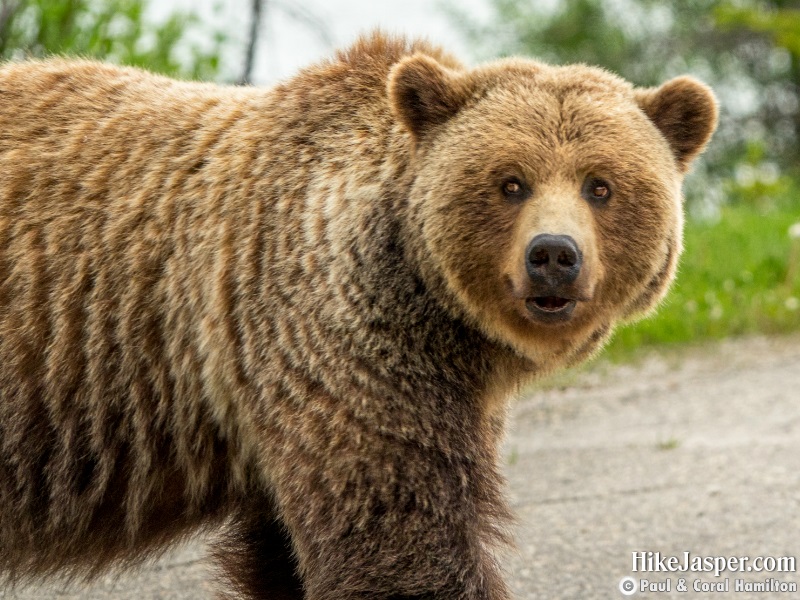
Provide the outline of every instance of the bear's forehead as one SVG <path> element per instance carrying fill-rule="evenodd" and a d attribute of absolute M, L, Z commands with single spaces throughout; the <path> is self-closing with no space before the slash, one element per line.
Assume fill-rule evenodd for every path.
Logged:
<path fill-rule="evenodd" d="M 475 70 L 471 75 L 476 83 L 476 93 L 473 107 L 485 122 L 500 126 L 520 127 L 532 122 L 538 123 L 543 130 L 553 131 L 574 127 L 591 131 L 599 128 L 608 133 L 617 132 L 625 136 L 632 127 L 640 128 L 642 114 L 634 98 L 633 87 L 626 81 L 602 69 L 580 65 L 567 67 L 550 66 L 530 60 L 511 59 L 488 65 L 485 69 Z"/>
<path fill-rule="evenodd" d="M 584 65 L 555 66 L 528 59 L 513 58 L 494 62 L 473 70 L 471 76 L 480 86 L 487 90 L 494 88 L 513 90 L 517 92 L 526 91 L 537 91 L 559 97 L 565 97 L 578 94 L 590 94 L 596 97 L 619 98 L 632 98 L 633 85 L 603 68 Z"/>
<path fill-rule="evenodd" d="M 512 136 L 517 132 L 522 135 L 566 141 L 580 139 L 587 141 L 615 143 L 623 140 L 627 143 L 652 133 L 652 128 L 631 96 L 623 92 L 600 91 L 585 87 L 559 87 L 541 86 L 529 82 L 523 85 L 511 85 L 499 86 L 489 90 L 464 114 L 461 123 L 462 127 L 478 134 Z"/>
<path fill-rule="evenodd" d="M 455 151 L 460 161 L 480 170 L 514 164 L 526 166 L 542 175 L 601 165 L 617 171 L 642 171 L 654 164 L 671 164 L 667 148 L 635 100 L 632 85 L 604 70 L 588 67 L 560 68 L 527 61 L 514 61 L 511 66 L 484 78 L 485 85 L 468 108 L 454 119 L 446 143 L 451 153 Z"/>

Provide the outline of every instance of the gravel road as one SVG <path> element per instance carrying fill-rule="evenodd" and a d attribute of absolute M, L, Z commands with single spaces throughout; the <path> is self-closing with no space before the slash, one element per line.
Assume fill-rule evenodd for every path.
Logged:
<path fill-rule="evenodd" d="M 735 591 L 736 581 L 762 583 L 768 579 L 800 585 L 798 572 L 726 572 L 717 577 L 712 573 L 632 573 L 633 552 L 659 552 L 661 556 L 734 557 L 800 557 L 800 337 L 734 340 L 678 352 L 649 355 L 634 366 L 597 365 L 586 371 L 573 373 L 516 403 L 505 450 L 510 499 L 519 519 L 516 529 L 519 550 L 504 561 L 518 599 L 582 600 L 624 598 L 618 586 L 623 577 L 670 583 L 671 592 L 638 591 L 635 595 L 656 598 L 718 598 L 757 599 L 798 597 L 798 593 Z M 87 587 L 50 584 L 0 592 L 0 598 L 18 599 L 155 600 L 202 600 L 214 597 L 200 539 L 131 574 L 110 576 Z M 727 577 L 729 592 L 695 592 L 693 584 L 723 583 Z M 686 580 L 687 593 L 676 591 L 680 577 Z"/>

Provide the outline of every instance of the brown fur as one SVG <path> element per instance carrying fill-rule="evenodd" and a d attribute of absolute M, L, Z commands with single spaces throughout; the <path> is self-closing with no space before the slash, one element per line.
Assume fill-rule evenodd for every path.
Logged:
<path fill-rule="evenodd" d="M 507 599 L 493 553 L 508 519 L 497 460 L 507 397 L 528 378 L 587 357 L 601 345 L 617 320 L 649 310 L 665 294 L 681 248 L 681 176 L 714 130 L 717 109 L 708 88 L 687 78 L 644 92 L 597 68 L 549 66 L 515 58 L 468 70 L 434 47 L 376 35 L 270 90 L 175 82 L 136 70 L 61 59 L 0 67 L 0 566 L 15 578 L 62 572 L 82 576 L 149 556 L 188 533 L 225 523 L 216 554 L 232 592 L 248 598 Z M 566 230 L 584 247 L 586 270 L 576 284 L 586 297 L 568 323 L 542 325 L 524 314 L 523 250 L 533 233 Z M 614 196 L 605 206 L 590 206 L 579 196 L 580 183 L 588 171 L 614 180 Z M 513 205 L 499 195 L 501 180 L 511 174 L 532 182 L 531 198 Z"/>

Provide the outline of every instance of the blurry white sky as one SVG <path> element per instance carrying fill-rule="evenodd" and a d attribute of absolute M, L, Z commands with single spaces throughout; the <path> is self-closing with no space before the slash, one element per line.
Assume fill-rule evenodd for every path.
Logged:
<path fill-rule="evenodd" d="M 254 82 L 258 84 L 268 84 L 292 75 L 299 68 L 329 54 L 333 48 L 347 45 L 361 33 L 379 27 L 393 33 L 401 33 L 413 36 L 427 36 L 430 40 L 440 44 L 467 62 L 471 55 L 464 41 L 440 8 L 439 0 L 404 0 L 400 1 L 360 0 L 266 0 L 266 12 L 262 21 L 263 27 L 255 65 Z M 150 11 L 156 17 L 161 17 L 178 8 L 197 10 L 206 22 L 214 22 L 232 36 L 242 41 L 237 53 L 226 57 L 225 64 L 234 70 L 232 77 L 238 76 L 243 61 L 242 53 L 248 30 L 251 0 L 150 0 Z M 326 45 L 312 29 L 288 15 L 282 6 L 296 7 L 313 15 L 327 26 L 333 46 Z M 455 0 L 462 10 L 481 16 L 487 13 L 486 0 Z"/>

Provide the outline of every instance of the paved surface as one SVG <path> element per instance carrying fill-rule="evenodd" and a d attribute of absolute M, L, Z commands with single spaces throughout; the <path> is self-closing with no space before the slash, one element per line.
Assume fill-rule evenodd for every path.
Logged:
<path fill-rule="evenodd" d="M 688 551 L 697 556 L 800 556 L 800 337 L 730 341 L 671 355 L 652 355 L 636 366 L 597 366 L 586 372 L 574 373 L 517 403 L 506 447 L 506 459 L 512 504 L 518 516 L 518 552 L 505 561 L 518 598 L 586 600 L 624 597 L 618 589 L 620 578 L 632 575 L 658 581 L 671 577 L 671 593 L 638 593 L 635 597 L 668 598 L 792 598 L 800 593 L 734 592 L 736 578 L 759 582 L 770 577 L 800 585 L 800 573 L 727 573 L 718 579 L 712 574 L 632 573 L 632 552 L 644 550 L 679 556 Z M 99 581 L 90 587 L 43 586 L 0 592 L 0 597 L 20 600 L 61 598 L 97 600 L 200 600 L 214 597 L 200 540 L 137 572 Z M 730 592 L 702 593 L 692 591 L 693 580 L 722 581 L 729 577 Z M 686 577 L 689 591 L 682 594 L 674 590 L 679 577 Z"/>

